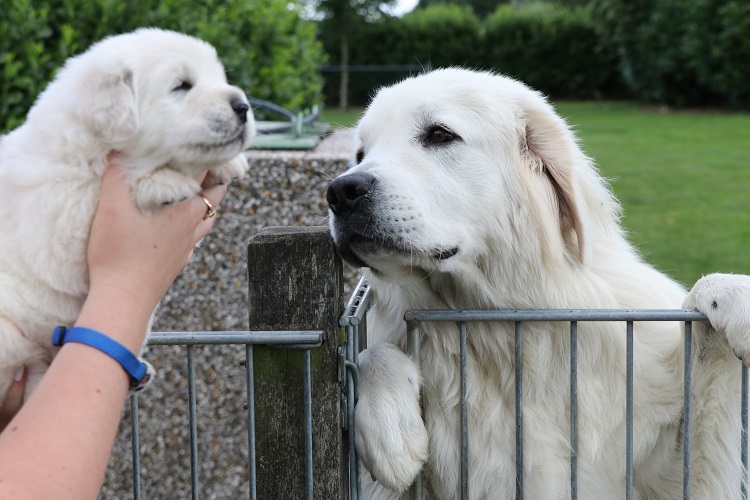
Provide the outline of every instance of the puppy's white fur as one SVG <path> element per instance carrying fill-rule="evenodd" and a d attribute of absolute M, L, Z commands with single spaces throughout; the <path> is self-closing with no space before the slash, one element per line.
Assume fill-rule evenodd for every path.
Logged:
<path fill-rule="evenodd" d="M 90 224 L 96 207 L 107 154 L 114 150 L 133 188 L 136 202 L 147 213 L 200 192 L 201 187 L 192 177 L 201 171 L 210 170 L 209 183 L 228 182 L 248 171 L 247 161 L 242 153 L 255 133 L 253 115 L 248 112 L 246 96 L 239 88 L 229 85 L 213 46 L 187 35 L 154 29 L 142 29 L 132 33 L 107 38 L 80 55 L 67 61 L 52 83 L 41 93 L 23 125 L 0 139 L 0 335 L 0 402 L 4 396 L 13 374 L 23 364 L 31 369 L 27 395 L 46 369 L 54 353 L 50 338 L 55 325 L 70 325 L 75 321 L 88 290 L 85 250 Z"/>
<path fill-rule="evenodd" d="M 415 366 L 392 346 L 406 350 L 404 312 L 408 309 L 465 308 L 629 308 L 697 308 L 707 314 L 713 325 L 693 324 L 693 419 L 692 492 L 695 498 L 739 498 L 742 474 L 739 462 L 739 361 L 750 354 L 750 277 L 717 274 L 704 278 L 687 298 L 684 288 L 644 262 L 627 241 L 619 224 L 620 206 L 565 122 L 539 93 L 508 77 L 450 68 L 411 78 L 378 93 L 358 125 L 356 165 L 329 187 L 331 232 L 339 252 L 353 263 L 369 267 L 375 300 L 368 317 L 369 347 L 362 357 L 360 398 L 356 409 L 357 447 L 365 466 L 378 483 L 364 473 L 366 497 L 398 498 L 424 462 L 428 489 L 435 498 L 457 498 L 459 491 L 459 349 L 456 324 L 422 323 L 421 372 L 425 427 L 420 426 Z M 679 324 L 639 322 L 634 325 L 634 484 L 636 498 L 682 498 L 683 341 Z M 580 498 L 623 498 L 625 490 L 625 325 L 583 322 L 578 324 L 578 485 Z M 469 323 L 468 332 L 469 487 L 471 498 L 512 498 L 515 494 L 514 325 L 502 323 Z M 524 488 L 527 499 L 568 498 L 570 494 L 569 389 L 569 325 L 551 322 L 523 324 Z M 422 454 L 425 432 L 429 440 L 429 453 Z"/>

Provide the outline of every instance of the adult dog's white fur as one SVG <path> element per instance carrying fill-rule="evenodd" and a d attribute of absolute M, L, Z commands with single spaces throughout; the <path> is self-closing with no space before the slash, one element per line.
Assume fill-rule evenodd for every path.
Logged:
<path fill-rule="evenodd" d="M 206 183 L 228 182 L 248 171 L 247 161 L 242 153 L 256 131 L 245 95 L 239 88 L 229 85 L 213 47 L 203 41 L 178 33 L 145 28 L 132 33 L 106 38 L 78 56 L 70 59 L 36 101 L 24 124 L 0 140 L 0 341 L 0 398 L 2 402 L 15 370 L 24 365 L 30 369 L 27 394 L 33 389 L 55 353 L 50 341 L 54 326 L 73 324 L 88 290 L 85 250 L 91 222 L 97 203 L 108 152 L 115 151 L 133 188 L 136 202 L 146 214 L 162 206 L 197 194 L 202 188 L 191 176 L 209 169 Z"/>
<path fill-rule="evenodd" d="M 428 490 L 433 498 L 448 499 L 459 496 L 459 343 L 456 323 L 422 323 L 421 374 L 406 355 L 404 313 L 407 309 L 528 308 L 580 309 L 697 308 L 708 316 L 712 325 L 693 324 L 692 427 L 683 429 L 683 342 L 680 324 L 637 322 L 634 337 L 634 498 L 682 498 L 682 432 L 690 432 L 692 445 L 691 480 L 693 498 L 739 498 L 742 476 L 740 461 L 740 359 L 750 356 L 750 278 L 737 275 L 709 275 L 696 284 L 691 293 L 644 262 L 628 242 L 619 223 L 620 208 L 609 187 L 580 148 L 572 131 L 541 94 L 512 79 L 488 73 L 446 68 L 415 77 L 379 91 L 357 127 L 355 166 L 331 183 L 328 192 L 331 231 L 339 253 L 355 265 L 368 267 L 375 300 L 368 317 L 369 348 L 362 353 L 360 397 L 356 409 L 357 450 L 368 474 L 364 474 L 366 498 L 395 498 L 408 487 L 424 464 Z M 625 494 L 626 337 L 624 324 L 579 322 L 578 329 L 578 483 L 579 499 L 623 498 Z M 514 324 L 468 323 L 468 369 L 469 489 L 471 499 L 501 499 L 515 496 Z M 524 488 L 527 499 L 570 498 L 569 385 L 569 324 L 549 322 L 523 324 L 523 398 Z M 425 421 L 420 415 L 420 387 Z"/>

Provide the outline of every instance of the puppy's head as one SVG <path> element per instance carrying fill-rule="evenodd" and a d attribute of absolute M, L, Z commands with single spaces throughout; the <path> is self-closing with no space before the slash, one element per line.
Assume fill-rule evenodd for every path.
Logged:
<path fill-rule="evenodd" d="M 505 267 L 506 273 L 525 264 L 554 265 L 586 262 L 590 255 L 588 205 L 585 192 L 590 186 L 579 182 L 579 177 L 594 177 L 589 182 L 594 188 L 602 183 L 589 161 L 579 148 L 569 128 L 540 94 L 512 79 L 492 74 L 447 68 L 416 77 L 379 91 L 357 127 L 357 146 L 352 169 L 332 182 L 327 193 L 330 211 L 330 227 L 338 252 L 352 264 L 369 267 L 383 275 L 415 275 L 415 267 L 429 272 L 488 273 L 491 267 Z M 593 197 L 609 197 L 607 189 L 603 186 Z"/>
<path fill-rule="evenodd" d="M 233 158 L 248 146 L 255 133 L 255 123 L 246 97 L 242 90 L 227 83 L 224 70 L 213 47 L 205 42 L 183 34 L 155 29 L 141 29 L 134 32 L 104 39 L 79 56 L 69 60 L 59 73 L 55 81 L 39 99 L 28 119 L 38 117 L 43 120 L 51 113 L 65 112 L 83 129 L 94 136 L 104 148 L 118 150 L 137 168 L 147 170 L 166 165 L 179 169 L 190 175 Z"/>

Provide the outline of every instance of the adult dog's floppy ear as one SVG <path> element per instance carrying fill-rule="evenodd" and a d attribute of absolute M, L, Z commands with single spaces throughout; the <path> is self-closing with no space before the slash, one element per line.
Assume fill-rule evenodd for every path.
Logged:
<path fill-rule="evenodd" d="M 571 131 L 563 120 L 545 103 L 532 108 L 526 107 L 525 112 L 526 125 L 524 135 L 521 142 L 522 154 L 534 174 L 544 177 L 551 187 L 552 196 L 550 202 L 559 219 L 559 229 L 565 247 L 584 264 L 589 263 L 591 251 L 588 239 L 587 221 L 583 215 L 583 199 L 578 191 L 575 179 L 576 164 L 588 160 L 580 150 Z"/>
<path fill-rule="evenodd" d="M 81 114 L 83 121 L 92 132 L 107 142 L 117 142 L 129 139 L 136 133 L 139 127 L 138 104 L 133 72 L 131 69 L 120 66 L 112 68 L 95 67 L 88 75 L 84 83 L 86 91 L 80 95 L 87 101 L 81 103 L 78 110 Z"/>

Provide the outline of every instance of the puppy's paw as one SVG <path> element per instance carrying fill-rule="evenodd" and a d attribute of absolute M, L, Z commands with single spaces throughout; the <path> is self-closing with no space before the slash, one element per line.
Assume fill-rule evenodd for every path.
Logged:
<path fill-rule="evenodd" d="M 428 435 L 420 414 L 419 395 L 420 380 L 417 368 L 408 356 L 391 344 L 380 344 L 362 352 L 360 356 L 360 384 L 359 399 L 355 409 L 356 447 L 362 463 L 379 483 L 395 492 L 403 492 L 411 485 L 428 457 Z"/>
<path fill-rule="evenodd" d="M 737 356 L 746 366 L 750 367 L 750 276 L 729 274 L 712 274 L 703 277 L 695 284 L 683 303 L 683 307 L 687 309 L 697 309 L 708 317 L 711 327 L 718 333 L 725 336 L 731 348 Z"/>
<path fill-rule="evenodd" d="M 197 194 L 201 188 L 196 180 L 180 172 L 167 168 L 163 168 L 136 179 L 133 190 L 136 203 L 142 212 L 148 214 L 157 210 L 164 205 L 179 202 Z"/>
<path fill-rule="evenodd" d="M 242 153 L 230 161 L 218 167 L 209 169 L 207 175 L 201 185 L 202 189 L 206 189 L 221 184 L 228 184 L 234 180 L 243 177 L 247 172 L 249 168 L 246 156 Z"/>

